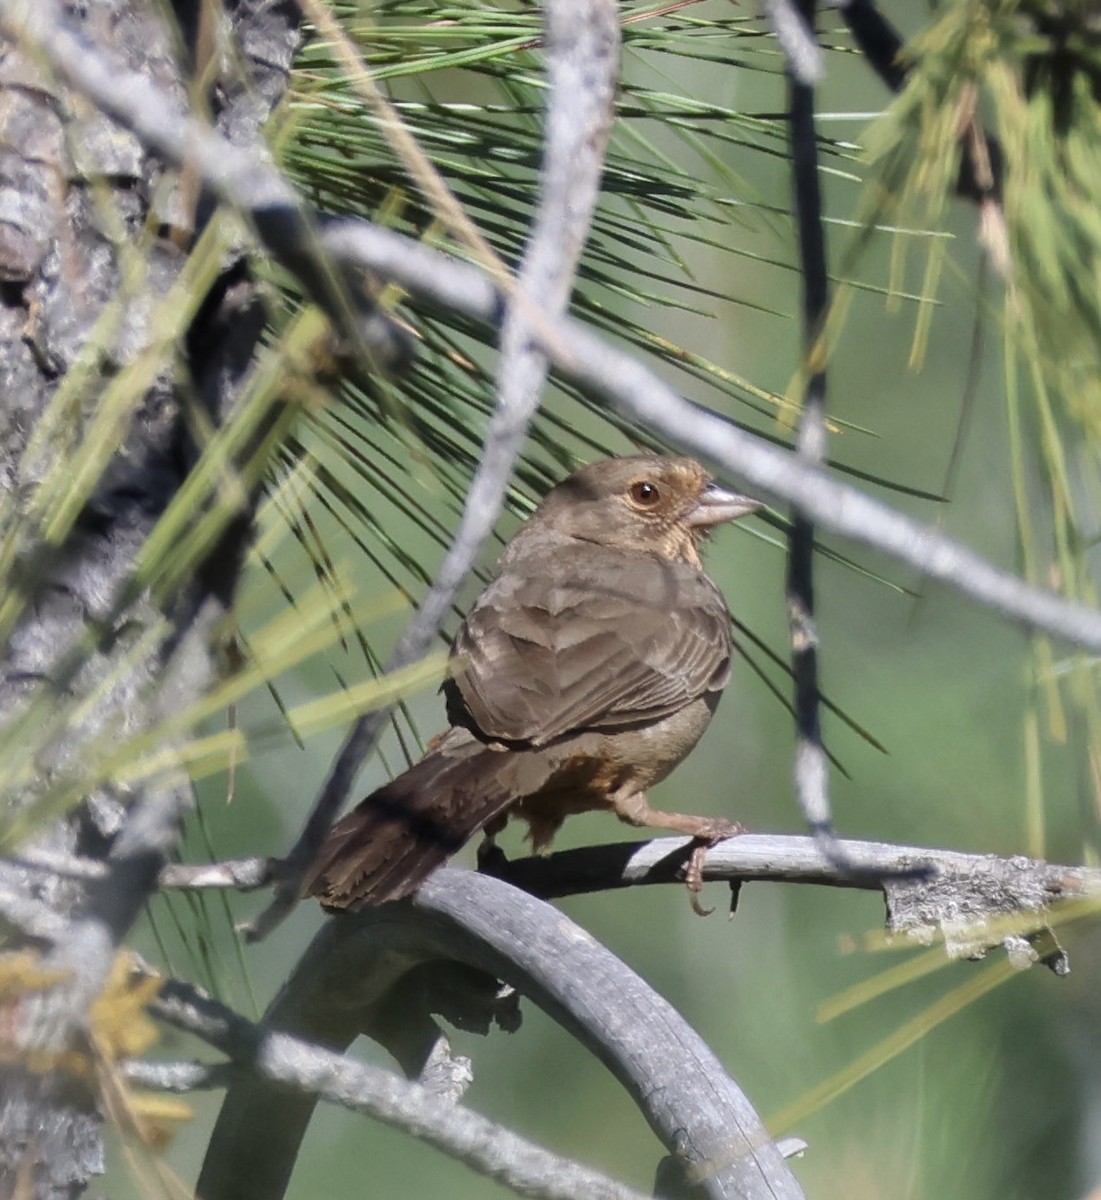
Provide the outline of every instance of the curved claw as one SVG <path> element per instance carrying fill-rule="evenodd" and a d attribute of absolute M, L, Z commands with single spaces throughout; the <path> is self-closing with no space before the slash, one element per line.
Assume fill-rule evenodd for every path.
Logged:
<path fill-rule="evenodd" d="M 712 818 L 701 824 L 700 829 L 696 836 L 698 843 L 693 849 L 685 871 L 685 879 L 690 905 L 697 916 L 708 916 L 715 912 L 714 908 L 706 908 L 698 901 L 703 882 L 703 873 L 707 852 L 716 842 L 745 832 L 744 826 L 724 818 Z"/>

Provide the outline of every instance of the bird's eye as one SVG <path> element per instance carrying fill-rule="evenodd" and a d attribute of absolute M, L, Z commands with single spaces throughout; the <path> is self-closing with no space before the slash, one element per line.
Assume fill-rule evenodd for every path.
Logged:
<path fill-rule="evenodd" d="M 652 508 L 660 501 L 660 492 L 655 484 L 647 480 L 640 480 L 631 484 L 629 491 L 630 500 L 638 507 L 647 509 Z"/>

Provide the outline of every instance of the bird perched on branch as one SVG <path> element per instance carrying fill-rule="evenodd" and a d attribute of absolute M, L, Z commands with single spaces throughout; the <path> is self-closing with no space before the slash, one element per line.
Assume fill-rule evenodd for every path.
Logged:
<path fill-rule="evenodd" d="M 452 674 L 444 686 L 451 729 L 434 742 L 422 760 L 368 797 L 335 824 L 308 878 L 305 890 L 331 909 L 356 909 L 407 895 L 480 829 L 492 836 L 515 814 L 528 821 L 534 851 L 544 851 L 567 815 L 606 808 L 631 825 L 675 831 L 701 839 L 701 848 L 742 829 L 729 820 L 655 810 L 644 795 L 691 751 L 710 721 L 730 674 L 732 650 L 729 615 L 723 596 L 701 567 L 700 542 L 713 526 L 755 512 L 759 503 L 716 486 L 700 464 L 688 458 L 641 456 L 603 460 L 584 467 L 551 490 L 501 554 L 496 573 L 459 628 L 451 653 Z M 688 877 L 698 890 L 701 864 L 697 855 Z"/>

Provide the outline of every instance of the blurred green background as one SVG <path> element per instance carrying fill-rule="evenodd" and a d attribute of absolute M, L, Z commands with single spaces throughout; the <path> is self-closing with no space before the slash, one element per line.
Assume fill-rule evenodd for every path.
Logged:
<path fill-rule="evenodd" d="M 870 553 L 823 538 L 869 572 L 819 557 L 817 583 L 823 689 L 889 749 L 883 756 L 827 713 L 825 737 L 851 778 L 833 772 L 832 797 L 839 832 L 871 839 L 1081 862 L 1097 819 L 1086 734 L 1070 713 L 1065 741 L 1051 735 L 1029 637 L 990 614 Z M 1062 930 L 1073 973 L 1063 980 L 1040 968 L 1021 973 L 956 1013 L 857 1083 L 799 1118 L 791 1130 L 810 1144 L 795 1171 L 815 1200 L 1072 1200 L 1101 1185 L 1101 1049 L 1097 1040 L 1099 941 L 1089 922 Z M 562 900 L 561 907 L 670 1000 L 709 1043 L 766 1119 L 783 1113 L 951 992 L 979 978 L 991 963 L 951 963 L 828 1024 L 816 1019 L 822 1002 L 921 951 L 870 952 L 862 939 L 882 926 L 882 907 L 874 895 L 763 883 L 745 888 L 735 920 L 725 919 L 725 890 L 710 885 L 711 919 L 694 917 L 679 887 Z M 950 504 L 938 504 L 862 484 L 900 508 L 934 522 L 1004 567 L 1022 568 L 1013 487 L 1023 482 L 1039 529 L 1050 521 L 1040 454 L 1012 461 L 996 279 L 980 290 L 975 211 L 961 201 L 950 206 L 942 232 L 951 238 L 922 368 L 908 366 L 918 305 L 886 298 L 896 240 L 879 233 L 849 269 L 869 289 L 856 291 L 830 367 L 829 413 L 840 422 L 830 454 L 848 466 L 927 493 L 941 493 L 959 433 L 977 312 L 987 314 L 976 387 Z M 599 293 L 602 320 L 627 319 L 775 393 L 786 393 L 799 364 L 799 296 L 784 155 L 712 140 L 710 168 L 681 133 L 641 118 L 615 135 L 645 134 L 658 175 L 666 153 L 716 194 L 753 199 L 704 218 L 666 222 L 681 238 L 662 254 L 725 299 L 701 301 L 669 288 L 686 308 Z M 550 1147 L 648 1191 L 661 1148 L 611 1076 L 528 1002 L 520 1032 L 483 1039 L 455 1032 L 454 1045 L 475 1060 L 468 1104 Z M 754 831 L 800 831 L 791 781 L 790 717 L 743 662 L 702 745 L 654 795 L 661 807 L 734 816 Z M 201 782 L 202 819 L 188 833 L 188 857 L 280 854 L 294 835 L 339 742 L 339 729 L 295 746 L 269 694 L 251 696 L 237 719 L 257 735 L 228 804 L 224 777 Z M 262 895 L 157 904 L 140 949 L 175 972 L 204 981 L 245 1013 L 265 1005 L 323 917 L 308 904 L 261 946 L 240 948 L 229 929 L 262 907 Z M 476 1198 L 506 1193 L 426 1147 L 345 1112 L 322 1109 L 309 1131 L 291 1195 Z M 787 101 L 781 61 L 770 41 L 744 39 L 752 67 L 627 45 L 623 105 L 645 87 L 752 114 L 781 114 Z M 784 556 L 773 529 L 759 521 L 718 532 L 707 561 L 738 618 L 785 657 Z M 823 137 L 854 145 L 889 97 L 829 15 L 827 73 L 819 101 Z M 364 630 L 382 658 L 409 611 L 337 519 L 311 509 L 332 561 L 374 617 Z M 824 157 L 832 261 L 839 270 L 860 194 L 856 150 Z M 361 653 L 336 649 L 277 686 L 284 702 L 302 701 L 368 677 Z M 493 79 L 458 69 L 392 85 L 397 97 L 501 103 Z M 449 495 L 408 431 L 392 443 L 409 465 L 404 487 L 419 504 L 446 515 Z M 192 1183 L 219 1099 L 196 1097 L 194 1121 L 179 1130 L 166 1162 Z M 789 430 L 667 365 L 658 368 L 686 394 L 774 436 Z M 430 568 L 441 553 L 416 523 L 365 493 L 394 540 Z M 566 423 L 628 451 L 626 437 L 605 431 L 579 399 L 552 388 L 547 406 Z M 283 604 L 268 571 L 255 565 L 240 604 L 245 629 Z M 626 831 L 604 816 L 570 820 L 557 845 L 624 839 Z M 313 582 L 311 562 L 288 535 L 273 555 L 285 580 L 302 592 Z M 442 703 L 431 691 L 410 702 L 425 737 L 443 726 Z M 929 239 L 912 238 L 902 288 L 920 293 Z M 692 6 L 688 14 L 717 23 L 745 14 L 719 3 Z M 909 33 L 930 14 L 896 3 L 886 10 Z M 649 255 L 625 249 L 624 277 L 653 267 Z M 386 776 L 377 756 L 363 772 L 361 794 Z M 169 1057 L 196 1052 L 169 1031 L 160 1048 Z M 463 332 L 456 343 L 478 363 L 493 359 Z M 740 46 L 708 41 L 711 57 L 737 59 Z M 115 1170 L 118 1195 L 135 1185 L 129 1168 Z M 393 734 L 383 744 L 391 767 L 401 762 Z M 535 454 L 552 478 L 567 469 Z M 489 397 L 488 382 L 472 373 L 470 386 Z M 512 512 L 500 522 L 506 536 L 520 518 Z M 317 430 L 303 429 L 303 443 L 319 446 Z M 522 850 L 513 830 L 503 845 Z"/>

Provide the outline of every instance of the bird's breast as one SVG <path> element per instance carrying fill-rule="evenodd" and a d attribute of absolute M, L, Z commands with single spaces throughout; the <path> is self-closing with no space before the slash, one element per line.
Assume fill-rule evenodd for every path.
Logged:
<path fill-rule="evenodd" d="M 617 800 L 648 789 L 664 779 L 691 751 L 709 724 L 720 694 L 709 693 L 672 714 L 657 720 L 611 731 L 586 731 L 570 735 L 551 745 L 514 754 L 510 782 L 518 799 L 512 811 L 530 821 L 537 846 L 541 840 L 536 831 L 546 829 L 552 833 L 565 817 L 578 813 L 612 808 Z"/>

